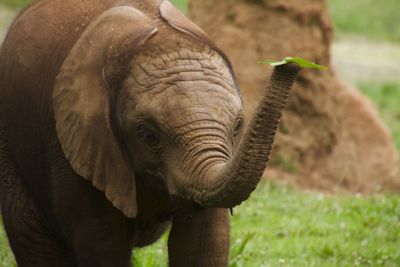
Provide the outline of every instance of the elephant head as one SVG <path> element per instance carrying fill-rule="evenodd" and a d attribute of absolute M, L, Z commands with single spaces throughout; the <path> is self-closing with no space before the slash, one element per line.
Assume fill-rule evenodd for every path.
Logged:
<path fill-rule="evenodd" d="M 163 0 L 157 15 L 147 15 L 132 7 L 121 6 L 109 9 L 91 23 L 79 39 L 65 60 L 56 81 L 53 97 L 53 104 L 57 134 L 66 157 L 77 174 L 90 181 L 98 189 L 104 192 L 108 199 L 127 216 L 133 218 L 137 215 L 135 177 L 140 176 L 162 185 L 170 194 L 205 207 L 219 207 L 230 208 L 246 200 L 256 187 L 265 168 L 272 146 L 276 129 L 290 89 L 299 69 L 296 64 L 276 67 L 258 109 L 245 133 L 241 133 L 243 122 L 243 108 L 240 95 L 230 63 L 199 28 L 187 19 L 166 0 Z"/>

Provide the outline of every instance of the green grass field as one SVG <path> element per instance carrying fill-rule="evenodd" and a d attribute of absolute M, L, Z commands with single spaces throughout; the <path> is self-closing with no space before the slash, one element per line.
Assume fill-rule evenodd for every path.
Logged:
<path fill-rule="evenodd" d="M 391 267 L 400 266 L 400 200 L 400 196 L 388 195 L 377 195 L 372 197 L 348 196 L 325 196 L 321 194 L 299 192 L 284 186 L 280 186 L 273 184 L 263 184 L 254 194 L 250 200 L 235 210 L 232 220 L 232 228 L 231 267 L 250 266 L 320 267 L 337 266 L 382 266 Z M 153 247 L 144 249 L 137 254 L 135 266 L 166 266 L 165 239 Z"/>
<path fill-rule="evenodd" d="M 400 196 L 387 194 L 367 197 L 343 195 L 337 196 L 328 196 L 318 193 L 299 192 L 282 185 L 270 184 L 262 184 L 249 200 L 234 210 L 234 214 L 232 218 L 231 267 L 250 266 L 320 267 L 337 266 L 375 266 L 396 267 L 400 266 Z M 133 260 L 136 267 L 152 267 L 167 266 L 166 236 L 161 241 L 150 247 L 136 251 Z M 13 259 L 8 247 L 3 230 L 0 230 L 0 266 L 15 266 Z"/>

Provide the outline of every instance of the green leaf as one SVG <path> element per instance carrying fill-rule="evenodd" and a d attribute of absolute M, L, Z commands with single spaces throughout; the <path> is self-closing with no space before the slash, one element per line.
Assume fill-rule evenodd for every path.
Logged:
<path fill-rule="evenodd" d="M 259 61 L 258 63 L 261 64 L 268 64 L 274 67 L 290 63 L 291 62 L 298 64 L 301 68 L 308 68 L 322 70 L 327 70 L 328 68 L 324 66 L 314 63 L 298 57 L 287 57 L 280 61 L 270 60 Z"/>

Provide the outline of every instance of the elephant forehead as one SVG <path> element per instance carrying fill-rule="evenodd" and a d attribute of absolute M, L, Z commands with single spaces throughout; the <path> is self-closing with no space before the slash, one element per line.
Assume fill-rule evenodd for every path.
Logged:
<path fill-rule="evenodd" d="M 180 47 L 179 51 L 170 51 L 166 53 L 164 49 L 158 56 L 150 56 L 150 54 L 140 54 L 135 58 L 128 78 L 124 81 L 123 90 L 127 95 L 123 101 L 128 111 L 132 107 L 132 111 L 146 114 L 151 113 L 165 125 L 171 122 L 178 121 L 182 123 L 189 123 L 202 120 L 211 120 L 224 122 L 233 120 L 242 109 L 242 103 L 230 69 L 224 59 L 216 52 L 209 48 L 203 48 L 196 51 Z"/>
<path fill-rule="evenodd" d="M 153 94 L 156 94 L 171 87 L 182 89 L 191 89 L 193 82 L 198 82 L 203 81 L 209 84 L 213 84 L 227 91 L 227 93 L 236 94 L 238 93 L 229 68 L 223 58 L 216 52 L 208 48 L 198 51 L 193 51 L 189 49 L 182 48 L 178 50 L 152 57 L 145 55 L 139 55 L 136 59 L 137 64 L 133 68 L 130 76 L 136 84 L 135 87 L 140 89 L 139 93 L 154 90 Z"/>
<path fill-rule="evenodd" d="M 199 120 L 231 120 L 235 118 L 242 108 L 241 100 L 239 96 L 226 91 L 223 87 L 215 84 L 211 84 L 206 81 L 187 81 L 180 82 L 176 85 L 168 88 L 157 94 L 146 93 L 142 94 L 136 98 L 138 100 L 136 108 L 139 110 L 149 110 L 159 118 L 168 121 L 177 116 L 183 121 L 188 122 Z"/>

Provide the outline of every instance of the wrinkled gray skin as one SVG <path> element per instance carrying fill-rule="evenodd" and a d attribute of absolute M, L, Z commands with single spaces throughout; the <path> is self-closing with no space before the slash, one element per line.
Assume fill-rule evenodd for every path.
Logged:
<path fill-rule="evenodd" d="M 121 2 L 115 1 L 41 0 L 32 5 L 16 19 L 0 51 L 0 201 L 5 228 L 19 266 L 129 266 L 132 248 L 145 246 L 157 240 L 172 221 L 168 244 L 170 266 L 227 266 L 229 251 L 229 223 L 226 209 L 234 207 L 248 198 L 257 185 L 266 166 L 280 117 L 290 89 L 299 69 L 293 64 L 277 67 L 247 131 L 243 131 L 243 105 L 230 63 L 201 30 L 184 17 L 167 1 L 148 0 L 144 1 L 128 0 Z"/>

